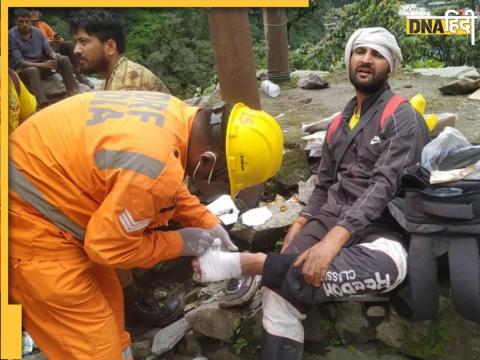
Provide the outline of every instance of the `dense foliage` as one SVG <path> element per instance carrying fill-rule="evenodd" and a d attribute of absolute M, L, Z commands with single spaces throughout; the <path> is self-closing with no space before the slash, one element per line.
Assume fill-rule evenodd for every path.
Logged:
<path fill-rule="evenodd" d="M 334 8 L 328 11 L 324 18 L 325 34 L 317 43 L 305 42 L 291 52 L 291 64 L 293 68 L 315 69 L 330 70 L 338 66 L 342 62 L 344 46 L 348 38 L 354 30 L 360 27 L 377 26 L 382 26 L 392 31 L 400 42 L 404 59 L 403 64 L 411 67 L 436 65 L 445 64 L 451 66 L 465 65 L 480 66 L 480 45 L 471 46 L 469 37 L 465 36 L 406 36 L 405 31 L 405 18 L 398 15 L 399 6 L 404 2 L 397 0 L 361 0 L 350 3 L 340 8 Z M 434 15 L 444 15 L 446 8 L 435 10 Z M 465 6 L 465 1 L 459 1 L 453 8 Z M 479 31 L 477 26 L 476 30 L 478 39 Z"/>
<path fill-rule="evenodd" d="M 134 61 L 141 63 L 159 76 L 169 87 L 173 94 L 190 95 L 203 88 L 209 86 L 214 76 L 214 64 L 212 47 L 209 38 L 207 15 L 206 10 L 200 9 L 190 9 L 176 10 L 168 9 L 161 11 L 154 9 L 126 9 L 122 14 L 128 27 L 127 32 L 127 56 Z"/>
<path fill-rule="evenodd" d="M 310 6 L 306 8 L 287 9 L 290 63 L 292 69 L 312 69 L 329 70 L 341 67 L 344 47 L 347 38 L 357 28 L 363 26 L 383 26 L 395 33 L 401 45 L 404 57 L 404 67 L 454 65 L 463 65 L 480 66 L 480 44 L 471 47 L 469 37 L 445 36 L 405 36 L 405 19 L 397 14 L 402 1 L 396 0 L 310 0 Z M 127 9 L 114 9 L 122 16 L 127 34 L 127 56 L 151 69 L 169 86 L 173 93 L 181 97 L 189 97 L 197 93 L 208 92 L 216 82 L 213 54 L 208 28 L 207 9 L 181 9 L 129 8 Z M 263 31 L 262 9 L 249 9 L 249 15 L 251 32 L 254 45 L 254 55 L 257 68 L 266 68 L 266 46 Z M 45 20 L 67 39 L 71 39 L 69 32 L 69 19 L 77 9 L 67 8 L 54 9 L 46 8 L 42 10 Z M 478 1 L 460 0 L 451 2 L 454 8 L 468 6 Z M 480 42 L 479 31 L 480 26 L 477 25 L 477 42 Z M 446 9 L 437 9 L 438 14 L 443 14 Z M 418 0 L 417 3 L 424 3 L 428 0 Z"/>

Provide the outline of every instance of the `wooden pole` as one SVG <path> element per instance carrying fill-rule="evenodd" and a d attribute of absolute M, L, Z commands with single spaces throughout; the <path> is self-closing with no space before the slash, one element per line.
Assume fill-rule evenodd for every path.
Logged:
<path fill-rule="evenodd" d="M 217 74 L 220 85 L 221 96 L 224 101 L 231 102 L 242 102 L 254 109 L 261 109 L 256 79 L 256 72 L 253 55 L 251 35 L 250 33 L 247 9 L 239 8 L 215 8 L 209 10 L 208 14 L 210 34 L 214 52 Z"/>
<path fill-rule="evenodd" d="M 254 62 L 251 37 L 247 9 L 241 8 L 215 8 L 209 10 L 208 15 L 210 35 L 214 52 L 217 74 L 219 80 L 221 96 L 223 101 L 232 102 L 242 102 L 254 109 L 261 109 L 260 99 L 256 79 L 256 70 Z M 243 200 L 248 207 L 253 207 L 257 206 L 264 187 L 262 184 L 257 186 L 244 190 L 239 193 L 238 197 Z"/>
<path fill-rule="evenodd" d="M 268 78 L 273 81 L 278 82 L 284 81 L 290 78 L 288 55 L 288 42 L 287 21 L 287 17 L 285 8 L 264 8 L 264 19 L 266 22 L 265 30 L 266 29 L 267 56 L 268 72 Z"/>

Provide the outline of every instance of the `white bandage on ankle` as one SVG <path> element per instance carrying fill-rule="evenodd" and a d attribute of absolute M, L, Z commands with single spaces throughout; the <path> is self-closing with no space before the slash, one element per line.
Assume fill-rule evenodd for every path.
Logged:
<path fill-rule="evenodd" d="M 202 282 L 208 282 L 219 281 L 227 279 L 236 278 L 241 276 L 240 253 L 236 252 L 234 253 L 218 251 L 213 251 L 210 249 L 198 258 L 201 271 L 201 278 Z"/>

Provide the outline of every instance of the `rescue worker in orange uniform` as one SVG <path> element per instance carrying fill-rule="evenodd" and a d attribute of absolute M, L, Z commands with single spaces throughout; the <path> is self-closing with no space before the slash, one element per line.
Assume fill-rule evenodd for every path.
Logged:
<path fill-rule="evenodd" d="M 263 112 L 250 109 L 242 104 L 203 109 L 189 106 L 172 96 L 156 92 L 109 91 L 86 93 L 69 98 L 42 110 L 14 132 L 10 139 L 9 177 L 10 195 L 10 248 L 9 261 L 11 281 L 10 294 L 13 302 L 22 304 L 24 326 L 48 359 L 88 359 L 103 360 L 132 359 L 129 335 L 124 329 L 123 296 L 114 268 L 150 267 L 161 261 L 182 256 L 197 256 L 206 251 L 215 238 L 220 238 L 224 249 L 235 248 L 219 221 L 188 190 L 184 181 L 186 176 L 215 187 L 226 189 L 234 196 L 242 189 L 262 183 L 275 174 L 281 165 L 283 142 L 281 130 L 275 119 Z M 176 232 L 159 230 L 171 219 L 185 226 Z"/>

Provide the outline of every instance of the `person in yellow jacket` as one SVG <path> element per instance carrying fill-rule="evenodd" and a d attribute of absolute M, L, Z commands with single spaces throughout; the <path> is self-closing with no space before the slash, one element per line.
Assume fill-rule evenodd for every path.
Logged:
<path fill-rule="evenodd" d="M 9 134 L 15 130 L 18 126 L 20 124 L 36 111 L 37 102 L 35 98 L 27 89 L 19 77 L 10 67 L 8 70 L 9 77 L 8 86 L 9 111 L 8 118 L 8 125 Z"/>
<path fill-rule="evenodd" d="M 9 68 L 8 73 L 9 78 L 8 81 L 8 134 L 10 134 L 24 121 L 36 111 L 37 104 L 36 99 L 28 90 L 15 72 Z"/>
<path fill-rule="evenodd" d="M 12 134 L 10 142 L 9 172 L 10 178 L 10 246 L 9 261 L 12 301 L 23 305 L 24 326 L 48 359 L 132 359 L 129 335 L 124 329 L 123 296 L 114 268 L 150 267 L 161 261 L 182 256 L 194 256 L 204 253 L 216 238 L 220 238 L 224 249 L 235 248 L 219 221 L 188 190 L 184 181 L 185 177 L 220 188 L 227 188 L 234 197 L 240 190 L 265 181 L 277 172 L 281 164 L 283 144 L 282 132 L 276 120 L 264 112 L 252 110 L 242 104 L 203 109 L 189 106 L 173 96 L 156 92 L 108 91 L 86 93 L 66 99 L 39 112 Z M 160 231 L 172 219 L 184 226 L 178 231 Z"/>

